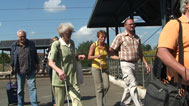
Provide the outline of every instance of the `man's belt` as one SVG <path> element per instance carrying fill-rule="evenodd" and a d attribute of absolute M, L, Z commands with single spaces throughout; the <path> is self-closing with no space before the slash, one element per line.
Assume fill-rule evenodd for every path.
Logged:
<path fill-rule="evenodd" d="M 136 63 L 138 61 L 133 61 L 123 60 L 119 60 L 122 62 L 127 62 L 132 63 Z"/>

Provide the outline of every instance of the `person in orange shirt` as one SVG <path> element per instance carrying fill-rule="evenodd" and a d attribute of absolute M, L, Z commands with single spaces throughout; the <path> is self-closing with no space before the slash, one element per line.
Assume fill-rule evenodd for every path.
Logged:
<path fill-rule="evenodd" d="M 167 67 L 167 76 L 169 81 L 173 79 L 176 81 L 178 80 L 178 74 L 180 74 L 181 75 L 183 80 L 183 84 L 187 85 L 187 91 L 189 90 L 189 86 L 188 88 L 189 82 L 189 35 L 189 0 L 182 0 L 181 3 L 181 8 L 180 8 L 182 15 L 179 19 L 181 21 L 183 34 L 183 47 L 184 61 L 184 65 L 180 64 L 178 61 L 179 52 L 178 47 L 179 26 L 179 24 L 177 20 L 171 20 L 166 24 L 161 33 L 160 36 L 158 44 L 158 50 L 157 55 L 163 62 Z"/>

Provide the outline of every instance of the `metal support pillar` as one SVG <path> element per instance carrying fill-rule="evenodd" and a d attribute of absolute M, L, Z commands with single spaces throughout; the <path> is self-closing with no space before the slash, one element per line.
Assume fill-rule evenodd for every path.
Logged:
<path fill-rule="evenodd" d="M 166 19 L 166 0 L 160 0 L 160 4 L 161 12 L 161 16 L 162 28 L 165 26 L 167 20 Z"/>
<path fill-rule="evenodd" d="M 109 38 L 109 27 L 106 27 L 107 39 L 107 45 L 110 46 L 109 41 L 110 43 Z"/>
<path fill-rule="evenodd" d="M 142 61 L 142 84 L 144 88 L 145 86 L 145 77 L 144 79 L 145 75 L 144 68 L 144 63 Z"/>
<path fill-rule="evenodd" d="M 117 61 L 117 73 L 116 71 L 117 75 L 116 73 L 115 77 L 116 81 L 118 79 L 120 75 L 119 76 L 120 71 L 119 67 L 120 65 L 120 61 L 121 60 Z M 118 27 L 115 27 L 115 33 L 117 37 L 118 34 Z"/>
<path fill-rule="evenodd" d="M 117 37 L 118 31 L 118 27 L 115 27 L 115 33 Z"/>
<path fill-rule="evenodd" d="M 4 58 L 4 50 L 2 50 L 2 55 L 1 53 L 2 61 L 3 71 L 2 69 L 3 73 L 5 71 L 5 67 L 3 66 L 5 66 L 4 61 L 5 63 Z"/>
<path fill-rule="evenodd" d="M 45 57 L 46 51 L 45 50 L 47 49 L 43 49 L 44 53 L 44 59 Z"/>

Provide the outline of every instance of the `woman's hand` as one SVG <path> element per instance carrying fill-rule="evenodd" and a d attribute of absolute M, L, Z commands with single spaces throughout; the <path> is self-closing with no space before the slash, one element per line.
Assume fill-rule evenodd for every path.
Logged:
<path fill-rule="evenodd" d="M 59 78 L 62 80 L 66 80 L 66 75 L 61 69 L 59 72 L 58 70 Z"/>
<path fill-rule="evenodd" d="M 48 65 L 54 70 L 58 73 L 59 77 L 61 80 L 65 80 L 66 79 L 66 75 L 64 71 L 65 70 L 60 69 L 62 68 L 57 67 L 53 61 L 54 60 L 49 59 Z"/>
<path fill-rule="evenodd" d="M 78 55 L 78 59 L 80 60 L 84 60 L 85 59 L 85 55 Z"/>
<path fill-rule="evenodd" d="M 100 59 L 102 56 L 100 55 L 96 55 L 96 58 Z"/>

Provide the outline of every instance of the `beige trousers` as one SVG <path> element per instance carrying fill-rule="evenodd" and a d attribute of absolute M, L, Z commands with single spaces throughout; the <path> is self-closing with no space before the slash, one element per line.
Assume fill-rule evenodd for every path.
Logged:
<path fill-rule="evenodd" d="M 69 85 L 68 88 L 68 92 L 70 97 L 72 101 L 72 106 L 82 106 L 80 92 L 78 85 Z M 56 103 L 56 106 L 64 106 L 64 101 L 66 97 L 66 91 L 65 86 L 53 86 L 53 91 Z"/>
<path fill-rule="evenodd" d="M 135 105 L 136 106 L 140 106 L 142 105 L 138 95 L 137 89 L 136 78 L 135 79 L 137 64 L 132 63 L 128 62 L 121 62 L 120 65 L 121 65 L 121 69 L 123 74 L 123 79 L 125 83 L 126 87 L 125 86 L 124 91 L 121 102 L 121 105 L 127 105 L 131 103 L 131 101 L 132 99 Z"/>
<path fill-rule="evenodd" d="M 103 100 L 108 91 L 110 86 L 109 79 L 109 75 L 108 70 L 102 70 L 102 73 L 101 70 L 97 69 L 93 67 L 92 68 L 92 73 L 94 81 L 95 86 L 96 96 L 97 106 L 104 106 L 104 104 Z"/>

